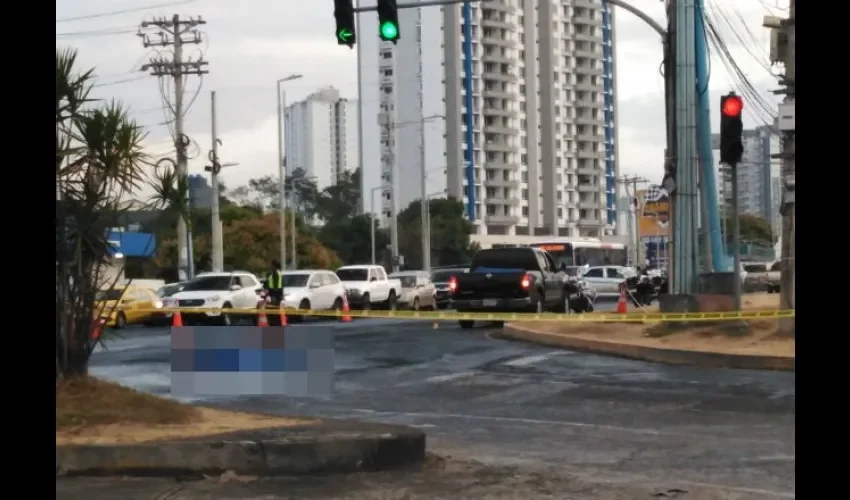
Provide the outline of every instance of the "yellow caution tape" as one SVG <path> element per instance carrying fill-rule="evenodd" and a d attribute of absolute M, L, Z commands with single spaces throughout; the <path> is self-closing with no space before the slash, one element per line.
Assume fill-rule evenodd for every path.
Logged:
<path fill-rule="evenodd" d="M 263 311 L 253 308 L 249 309 L 179 308 L 162 308 L 158 309 L 138 309 L 133 311 L 152 313 L 163 313 L 200 314 L 209 313 L 217 315 L 223 312 L 233 315 L 252 315 L 265 314 L 274 317 L 283 313 L 288 316 L 340 317 L 367 318 L 458 321 L 456 320 L 490 321 L 577 322 L 584 323 L 607 322 L 673 322 L 720 321 L 791 318 L 795 317 L 795 310 L 778 310 L 690 313 L 631 313 L 625 314 L 603 313 L 567 314 L 559 313 L 524 313 L 429 311 L 416 311 L 404 310 L 388 311 L 378 310 L 342 312 L 333 310 L 319 311 L 296 309 L 288 309 L 282 310 L 274 308 Z"/>

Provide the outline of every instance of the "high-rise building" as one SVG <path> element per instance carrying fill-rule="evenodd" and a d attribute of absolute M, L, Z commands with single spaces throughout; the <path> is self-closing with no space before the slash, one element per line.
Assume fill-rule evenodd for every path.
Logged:
<path fill-rule="evenodd" d="M 284 113 L 285 149 L 287 175 L 291 175 L 297 169 L 303 170 L 306 176 L 314 180 L 320 190 L 334 184 L 339 175 L 345 171 L 352 171 L 358 167 L 358 140 L 357 101 L 341 98 L 338 90 L 328 86 L 308 96 L 303 100 L 287 106 Z"/>
<path fill-rule="evenodd" d="M 618 174 L 613 46 L 613 12 L 605 0 L 557 0 L 551 3 L 534 0 L 495 0 L 463 6 L 443 6 L 447 192 L 465 202 L 477 228 L 477 240 L 484 244 L 509 240 L 519 242 L 530 236 L 576 236 L 598 237 L 613 234 L 617 222 L 616 179 Z M 467 22 L 471 32 L 470 43 L 465 45 L 464 28 Z M 466 108 L 473 110 L 471 123 L 467 123 Z"/>
<path fill-rule="evenodd" d="M 778 210 L 774 192 L 773 179 L 778 177 L 778 171 L 771 163 L 771 151 L 778 150 L 778 140 L 767 125 L 743 131 L 744 150 L 741 161 L 736 170 L 738 185 L 739 212 L 759 215 L 772 223 Z M 720 165 L 718 169 L 718 202 L 722 213 L 730 213 L 732 201 L 732 168 L 726 165 Z M 712 134 L 712 145 L 715 152 L 715 158 L 719 158 L 719 134 Z"/>
<path fill-rule="evenodd" d="M 212 200 L 213 194 L 212 189 L 208 183 L 206 176 L 199 174 L 188 175 L 188 187 L 190 204 L 194 208 L 210 208 L 212 205 Z"/>

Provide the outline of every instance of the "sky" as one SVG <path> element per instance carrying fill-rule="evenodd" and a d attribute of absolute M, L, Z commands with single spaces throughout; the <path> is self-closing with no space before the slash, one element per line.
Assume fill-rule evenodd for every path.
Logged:
<path fill-rule="evenodd" d="M 202 173 L 211 144 L 211 90 L 216 92 L 217 133 L 223 143 L 218 150 L 222 163 L 238 161 L 239 165 L 222 170 L 223 182 L 231 189 L 261 175 L 277 175 L 277 131 L 275 81 L 294 73 L 304 76 L 285 85 L 287 103 L 298 100 L 321 87 L 334 86 L 346 97 L 357 97 L 356 51 L 336 44 L 332 1 L 322 0 L 319 8 L 312 1 L 276 0 L 182 0 L 56 0 L 56 47 L 76 47 L 81 69 L 94 67 L 98 78 L 93 97 L 123 101 L 139 124 L 148 127 L 149 154 L 164 155 L 173 150 L 158 80 L 140 71 L 140 66 L 157 53 L 144 47 L 136 33 L 141 22 L 159 16 L 202 17 L 207 24 L 200 26 L 203 43 L 185 48 L 186 55 L 196 59 L 202 55 L 208 63 L 209 75 L 188 78 L 187 101 L 192 103 L 185 122 L 186 134 L 192 139 L 190 173 Z M 653 29 L 621 8 L 616 16 L 617 106 L 619 113 L 620 174 L 635 174 L 659 183 L 663 172 L 664 130 L 663 81 L 659 68 L 662 58 L 661 42 Z M 771 104 L 779 101 L 770 91 L 778 87 L 776 76 L 781 68 L 769 67 L 769 31 L 761 26 L 764 15 L 787 16 L 787 0 L 706 0 L 706 8 L 713 17 L 735 60 L 752 84 Z M 709 90 L 713 131 L 717 132 L 719 96 L 737 88 L 719 57 L 712 52 Z M 626 0 L 665 26 L 663 0 Z M 763 124 L 764 113 L 756 113 L 745 103 L 745 127 Z M 365 75 L 364 86 L 377 84 L 376 78 Z"/>

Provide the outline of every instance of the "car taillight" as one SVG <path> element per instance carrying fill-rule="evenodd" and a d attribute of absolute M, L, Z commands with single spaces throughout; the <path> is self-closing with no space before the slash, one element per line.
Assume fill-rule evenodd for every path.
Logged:
<path fill-rule="evenodd" d="M 521 282 L 521 287 L 525 290 L 529 289 L 531 285 L 531 277 L 529 274 L 525 274 L 522 279 Z"/>
<path fill-rule="evenodd" d="M 449 291 L 453 293 L 456 291 L 457 287 L 457 281 L 455 276 L 451 276 L 449 281 L 448 286 Z"/>

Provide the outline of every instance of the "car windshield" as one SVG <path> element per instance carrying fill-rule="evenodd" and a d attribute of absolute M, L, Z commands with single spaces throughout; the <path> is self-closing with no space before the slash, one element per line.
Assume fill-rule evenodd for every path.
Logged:
<path fill-rule="evenodd" d="M 101 301 L 108 300 L 106 301 L 115 300 L 120 300 L 124 292 L 123 288 L 120 289 L 104 290 L 96 292 L 95 300 Z"/>
<path fill-rule="evenodd" d="M 229 290 L 231 281 L 231 276 L 227 275 L 228 276 L 213 276 L 199 277 L 187 283 L 184 287 L 182 291 L 224 291 Z"/>
<path fill-rule="evenodd" d="M 284 287 L 299 288 L 307 287 L 306 286 L 310 276 L 309 274 L 284 274 L 282 282 Z"/>
<path fill-rule="evenodd" d="M 748 272 L 764 272 L 768 269 L 766 264 L 747 264 L 749 265 L 744 265 L 744 270 Z"/>
<path fill-rule="evenodd" d="M 368 269 L 354 268 L 347 268 L 343 269 L 339 269 L 335 272 L 341 281 L 346 281 L 350 282 L 355 281 L 368 281 Z"/>
<path fill-rule="evenodd" d="M 451 277 L 459 274 L 463 274 L 463 269 L 453 269 L 449 270 L 445 270 L 435 271 L 431 274 L 431 280 L 436 283 L 445 283 L 449 281 Z"/>

